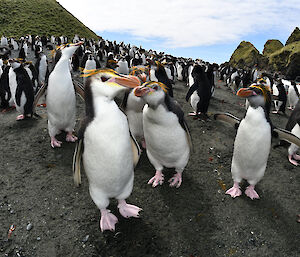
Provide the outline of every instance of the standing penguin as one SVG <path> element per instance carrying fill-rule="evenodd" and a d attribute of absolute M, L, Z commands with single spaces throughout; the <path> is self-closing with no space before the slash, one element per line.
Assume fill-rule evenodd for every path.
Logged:
<path fill-rule="evenodd" d="M 42 52 L 39 55 L 39 56 L 36 63 L 35 62 L 35 66 L 38 76 L 38 80 L 39 84 L 46 83 L 47 79 L 48 81 L 49 72 L 48 67 L 48 63 L 46 55 Z"/>
<path fill-rule="evenodd" d="M 281 111 L 284 115 L 285 113 L 285 111 L 287 99 L 287 93 L 285 88 L 282 82 L 280 81 L 279 81 L 273 84 L 273 95 L 275 99 L 273 100 L 275 108 L 275 111 L 271 112 L 277 114 Z"/>
<path fill-rule="evenodd" d="M 76 100 L 75 93 L 69 66 L 69 61 L 76 49 L 84 42 L 80 42 L 75 44 L 67 44 L 60 47 L 61 55 L 49 77 L 48 83 L 46 103 L 47 104 L 48 120 L 48 128 L 49 134 L 51 138 L 51 144 L 52 148 L 61 146 L 61 142 L 54 137 L 61 132 L 59 131 L 67 131 L 66 142 L 74 142 L 78 139 L 72 134 L 75 125 L 76 113 Z"/>
<path fill-rule="evenodd" d="M 96 74 L 88 77 L 85 86 L 85 94 L 86 116 L 82 123 L 79 133 L 79 141 L 74 156 L 74 179 L 76 184 L 79 184 L 80 176 L 80 158 L 82 142 L 84 143 L 84 150 L 82 154 L 84 167 L 89 181 L 89 190 L 91 197 L 101 212 L 101 216 L 100 225 L 101 231 L 108 230 L 115 230 L 115 225 L 119 219 L 107 209 L 109 203 L 109 198 L 116 198 L 118 201 L 118 206 L 120 214 L 126 218 L 139 216 L 140 208 L 126 203 L 125 199 L 129 197 L 132 191 L 134 178 L 134 161 L 137 157 L 137 151 L 133 154 L 128 124 L 126 117 L 120 110 L 114 100 L 115 96 L 126 89 L 135 87 L 140 84 L 138 79 L 134 77 L 126 77 L 118 74 L 112 70 L 104 69 L 93 72 Z"/>
<path fill-rule="evenodd" d="M 134 94 L 139 97 L 142 97 L 147 104 L 144 108 L 143 113 L 143 122 L 144 134 L 147 147 L 146 149 L 149 160 L 156 170 L 156 175 L 147 182 L 154 187 L 162 184 L 164 180 L 164 176 L 162 172 L 164 166 L 170 168 L 175 167 L 176 174 L 169 180 L 171 187 L 180 187 L 182 180 L 182 173 L 188 162 L 191 150 L 191 140 L 188 128 L 184 118 L 184 114 L 178 103 L 171 97 L 167 93 L 167 89 L 164 84 L 157 82 L 147 82 L 134 90 Z"/>
<path fill-rule="evenodd" d="M 211 93 L 212 86 L 207 77 L 203 69 L 200 65 L 195 65 L 192 70 L 191 75 L 193 79 L 192 80 L 194 84 L 190 85 L 190 87 L 187 93 L 186 97 L 186 101 L 188 101 L 191 97 L 191 104 L 194 110 L 196 116 L 201 117 L 199 118 L 207 119 L 207 112 L 209 105 L 211 97 Z"/>
<path fill-rule="evenodd" d="M 12 97 L 14 101 L 17 111 L 22 114 L 17 116 L 16 120 L 21 120 L 25 119 L 28 115 L 32 116 L 33 112 L 33 108 L 34 94 L 32 81 L 24 67 L 19 63 L 14 60 L 9 60 L 11 67 L 12 73 L 9 79 L 10 88 L 12 91 Z"/>
<path fill-rule="evenodd" d="M 172 97 L 173 97 L 173 89 L 172 84 L 166 72 L 164 67 L 160 62 L 156 61 L 152 63 L 150 71 L 150 81 L 153 81 L 160 82 L 166 85 L 167 89 L 167 93 Z"/>

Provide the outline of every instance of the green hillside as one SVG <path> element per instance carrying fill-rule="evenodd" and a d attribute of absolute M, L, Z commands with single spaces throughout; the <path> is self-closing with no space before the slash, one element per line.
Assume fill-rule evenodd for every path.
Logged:
<path fill-rule="evenodd" d="M 77 33 L 80 37 L 97 38 L 96 34 L 88 28 L 65 9 L 55 0 L 0 0 L 0 35 L 4 34 L 9 37 L 19 37 L 27 34 L 44 35 L 48 36 L 53 35 L 57 36 L 64 35 L 72 38 Z"/>
<path fill-rule="evenodd" d="M 266 42 L 264 46 L 263 53 L 264 56 L 268 56 L 273 53 L 277 51 L 278 50 L 279 50 L 284 46 L 279 40 L 271 39 Z"/>
<path fill-rule="evenodd" d="M 255 64 L 261 64 L 262 60 L 262 56 L 259 52 L 251 43 L 246 41 L 242 41 L 232 55 L 229 62 L 233 67 L 241 68 L 246 67 L 251 67 Z"/>

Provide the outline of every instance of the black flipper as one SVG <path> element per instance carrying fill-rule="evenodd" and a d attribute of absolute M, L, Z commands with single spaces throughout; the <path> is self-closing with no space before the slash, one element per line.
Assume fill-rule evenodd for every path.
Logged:
<path fill-rule="evenodd" d="M 196 83 L 194 83 L 189 89 L 187 93 L 186 98 L 185 98 L 187 102 L 188 102 L 188 101 L 191 96 L 199 87 L 200 86 Z"/>
<path fill-rule="evenodd" d="M 241 121 L 240 119 L 229 113 L 218 113 L 214 115 L 214 119 L 216 120 L 220 120 L 228 123 L 234 126 L 236 130 L 237 128 L 238 130 L 239 125 Z"/>
<path fill-rule="evenodd" d="M 139 161 L 140 156 L 141 154 L 141 150 L 139 145 L 136 140 L 132 135 L 130 132 L 131 144 L 133 155 L 133 161 L 134 167 L 136 167 Z"/>
<path fill-rule="evenodd" d="M 292 144 L 292 143 L 300 147 L 300 139 L 296 136 L 290 132 L 286 130 L 278 128 L 274 128 L 273 136 L 278 136 L 280 140 L 283 140 L 288 142 Z"/>

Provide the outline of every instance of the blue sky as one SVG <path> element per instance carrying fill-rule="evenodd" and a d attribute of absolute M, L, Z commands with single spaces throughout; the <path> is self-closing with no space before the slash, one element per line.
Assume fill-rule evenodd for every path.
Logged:
<path fill-rule="evenodd" d="M 266 1 L 256 0 L 213 0 L 207 1 L 191 0 L 187 1 L 177 0 L 154 0 L 150 1 L 142 0 L 112 0 L 108 1 L 90 0 L 85 0 L 83 6 L 82 1 L 74 0 L 58 0 L 66 9 L 99 35 L 106 39 L 129 43 L 149 49 L 166 52 L 175 56 L 198 58 L 211 62 L 221 63 L 229 60 L 230 56 L 242 40 L 251 41 L 260 52 L 268 39 L 278 39 L 284 44 L 288 37 L 295 27 L 300 25 L 300 0 L 270 0 Z"/>

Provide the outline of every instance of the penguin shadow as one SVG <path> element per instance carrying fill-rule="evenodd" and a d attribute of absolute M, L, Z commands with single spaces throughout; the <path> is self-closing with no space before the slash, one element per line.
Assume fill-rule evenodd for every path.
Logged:
<path fill-rule="evenodd" d="M 94 233 L 90 233 L 91 231 L 87 229 L 86 234 L 90 234 L 89 243 L 93 244 L 98 256 L 161 256 L 165 256 L 168 252 L 166 248 L 167 243 L 165 239 L 159 235 L 152 225 L 146 222 L 143 218 L 143 213 L 140 218 L 132 218 L 126 219 L 120 215 L 117 209 L 117 201 L 112 201 L 108 208 L 112 211 L 111 212 L 119 219 L 114 232 L 108 231 L 101 232 L 98 226 Z M 88 228 L 96 225 L 93 222 Z M 95 215 L 99 215 L 98 211 Z M 99 223 L 99 217 L 98 219 L 98 225 Z"/>
<path fill-rule="evenodd" d="M 39 118 L 33 117 L 26 117 L 24 120 L 14 121 L 9 128 L 13 130 L 25 129 L 35 127 L 39 121 Z"/>
<path fill-rule="evenodd" d="M 290 214 L 283 205 L 279 202 L 274 200 L 275 198 L 272 192 L 260 190 L 259 186 L 256 186 L 256 190 L 258 194 L 262 196 L 260 200 L 252 200 L 248 197 L 243 194 L 240 199 L 243 200 L 243 204 L 246 205 L 249 210 L 252 209 L 251 214 L 255 213 L 257 215 L 255 218 L 261 225 L 263 227 L 267 227 L 274 231 L 278 232 L 273 236 L 278 240 L 278 236 L 280 236 L 287 239 L 285 241 L 289 247 L 285 250 L 296 250 L 299 246 L 299 241 L 300 227 L 297 225 L 295 225 L 296 221 L 296 215 L 294 219 L 293 219 Z M 242 192 L 244 192 L 249 183 L 245 182 L 241 185 Z M 249 220 L 253 219 L 253 217 L 249 217 Z"/>
<path fill-rule="evenodd" d="M 217 256 L 216 252 L 214 251 L 216 243 L 210 239 L 218 228 L 215 222 L 215 217 L 212 208 L 211 200 L 207 197 L 202 189 L 200 184 L 197 183 L 188 175 L 190 170 L 186 169 L 183 174 L 183 180 L 182 185 L 178 188 L 171 188 L 168 181 L 175 173 L 175 169 L 170 169 L 164 168 L 165 180 L 164 184 L 152 190 L 157 190 L 167 209 L 168 215 L 167 219 L 171 219 L 168 223 L 170 233 L 180 235 L 176 237 L 178 241 L 180 254 L 185 254 L 188 256 L 200 256 L 201 253 L 205 253 L 205 256 Z M 164 236 L 168 237 L 168 233 Z"/>

